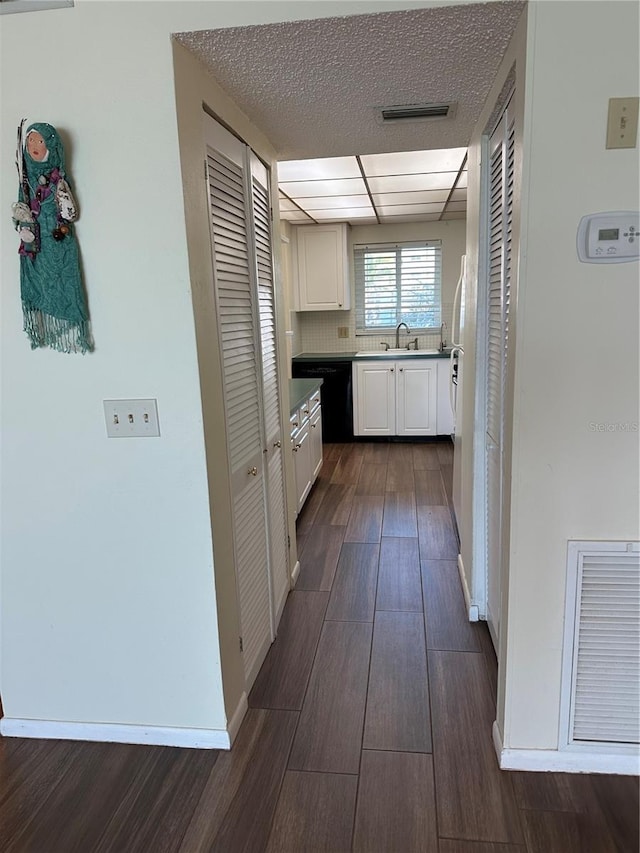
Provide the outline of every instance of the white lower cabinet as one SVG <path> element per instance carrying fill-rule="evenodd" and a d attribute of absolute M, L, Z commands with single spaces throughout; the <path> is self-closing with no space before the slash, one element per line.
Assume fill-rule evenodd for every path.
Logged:
<path fill-rule="evenodd" d="M 291 429 L 291 448 L 293 453 L 296 489 L 296 510 L 300 512 L 322 466 L 323 457 L 322 444 L 322 428 L 320 398 L 319 389 L 305 401 L 300 408 L 296 410 L 290 419 Z"/>
<path fill-rule="evenodd" d="M 437 366 L 434 359 L 403 359 L 395 361 L 384 360 L 360 361 L 354 364 L 354 433 L 358 435 L 382 436 L 386 435 L 411 436 L 428 436 L 437 434 Z"/>

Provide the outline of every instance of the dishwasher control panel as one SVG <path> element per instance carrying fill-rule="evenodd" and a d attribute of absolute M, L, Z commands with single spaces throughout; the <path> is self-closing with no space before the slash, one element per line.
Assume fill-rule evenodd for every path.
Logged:
<path fill-rule="evenodd" d="M 638 260 L 640 244 L 640 219 L 638 211 L 616 211 L 586 215 L 580 221 L 577 234 L 577 249 L 579 260 L 586 263 L 620 263 Z"/>

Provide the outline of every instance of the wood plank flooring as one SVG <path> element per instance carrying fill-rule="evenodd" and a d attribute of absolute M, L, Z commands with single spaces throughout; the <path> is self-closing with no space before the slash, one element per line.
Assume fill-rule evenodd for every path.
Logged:
<path fill-rule="evenodd" d="M 497 680 L 496 663 L 486 625 L 467 621 L 457 570 L 457 539 L 451 513 L 452 446 L 447 440 L 410 443 L 381 441 L 325 445 L 325 464 L 297 522 L 301 570 L 296 589 L 289 594 L 278 633 L 249 696 L 249 710 L 231 752 L 0 738 L 0 850 L 10 853 L 240 853 L 343 853 L 638 853 L 638 813 L 639 794 L 637 778 L 549 773 L 511 773 L 499 771 L 491 739 Z"/>

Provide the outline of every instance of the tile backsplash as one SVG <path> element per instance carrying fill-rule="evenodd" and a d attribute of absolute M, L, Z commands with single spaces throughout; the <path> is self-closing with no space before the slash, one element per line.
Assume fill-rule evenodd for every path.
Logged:
<path fill-rule="evenodd" d="M 355 312 L 327 311 L 325 312 L 302 312 L 297 314 L 297 328 L 292 343 L 292 353 L 297 354 L 303 352 L 339 352 L 369 350 L 381 351 L 381 341 L 395 347 L 395 335 L 355 335 Z M 418 349 L 437 348 L 440 341 L 439 330 L 432 333 L 412 333 L 408 336 L 404 327 L 400 334 L 400 343 L 401 347 L 418 336 Z M 442 315 L 447 327 L 444 332 L 444 337 L 448 344 L 451 339 L 451 327 L 452 303 L 442 303 Z M 340 327 L 345 327 L 349 330 L 347 337 L 338 337 Z"/>

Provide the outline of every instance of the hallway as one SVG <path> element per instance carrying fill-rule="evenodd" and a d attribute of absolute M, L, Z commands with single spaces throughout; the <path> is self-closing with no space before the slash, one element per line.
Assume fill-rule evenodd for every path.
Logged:
<path fill-rule="evenodd" d="M 638 849 L 638 779 L 628 777 L 500 772 L 490 736 L 495 713 L 496 661 L 485 624 L 467 622 L 456 562 L 457 544 L 450 511 L 452 452 L 450 442 L 428 443 L 358 443 L 326 446 L 324 467 L 298 521 L 301 573 L 286 605 L 278 635 L 251 691 L 247 716 L 231 753 L 140 746 L 0 739 L 0 849 L 17 853 L 78 853 L 147 851 L 281 853 L 316 851 L 379 853 L 633 853 Z"/>

